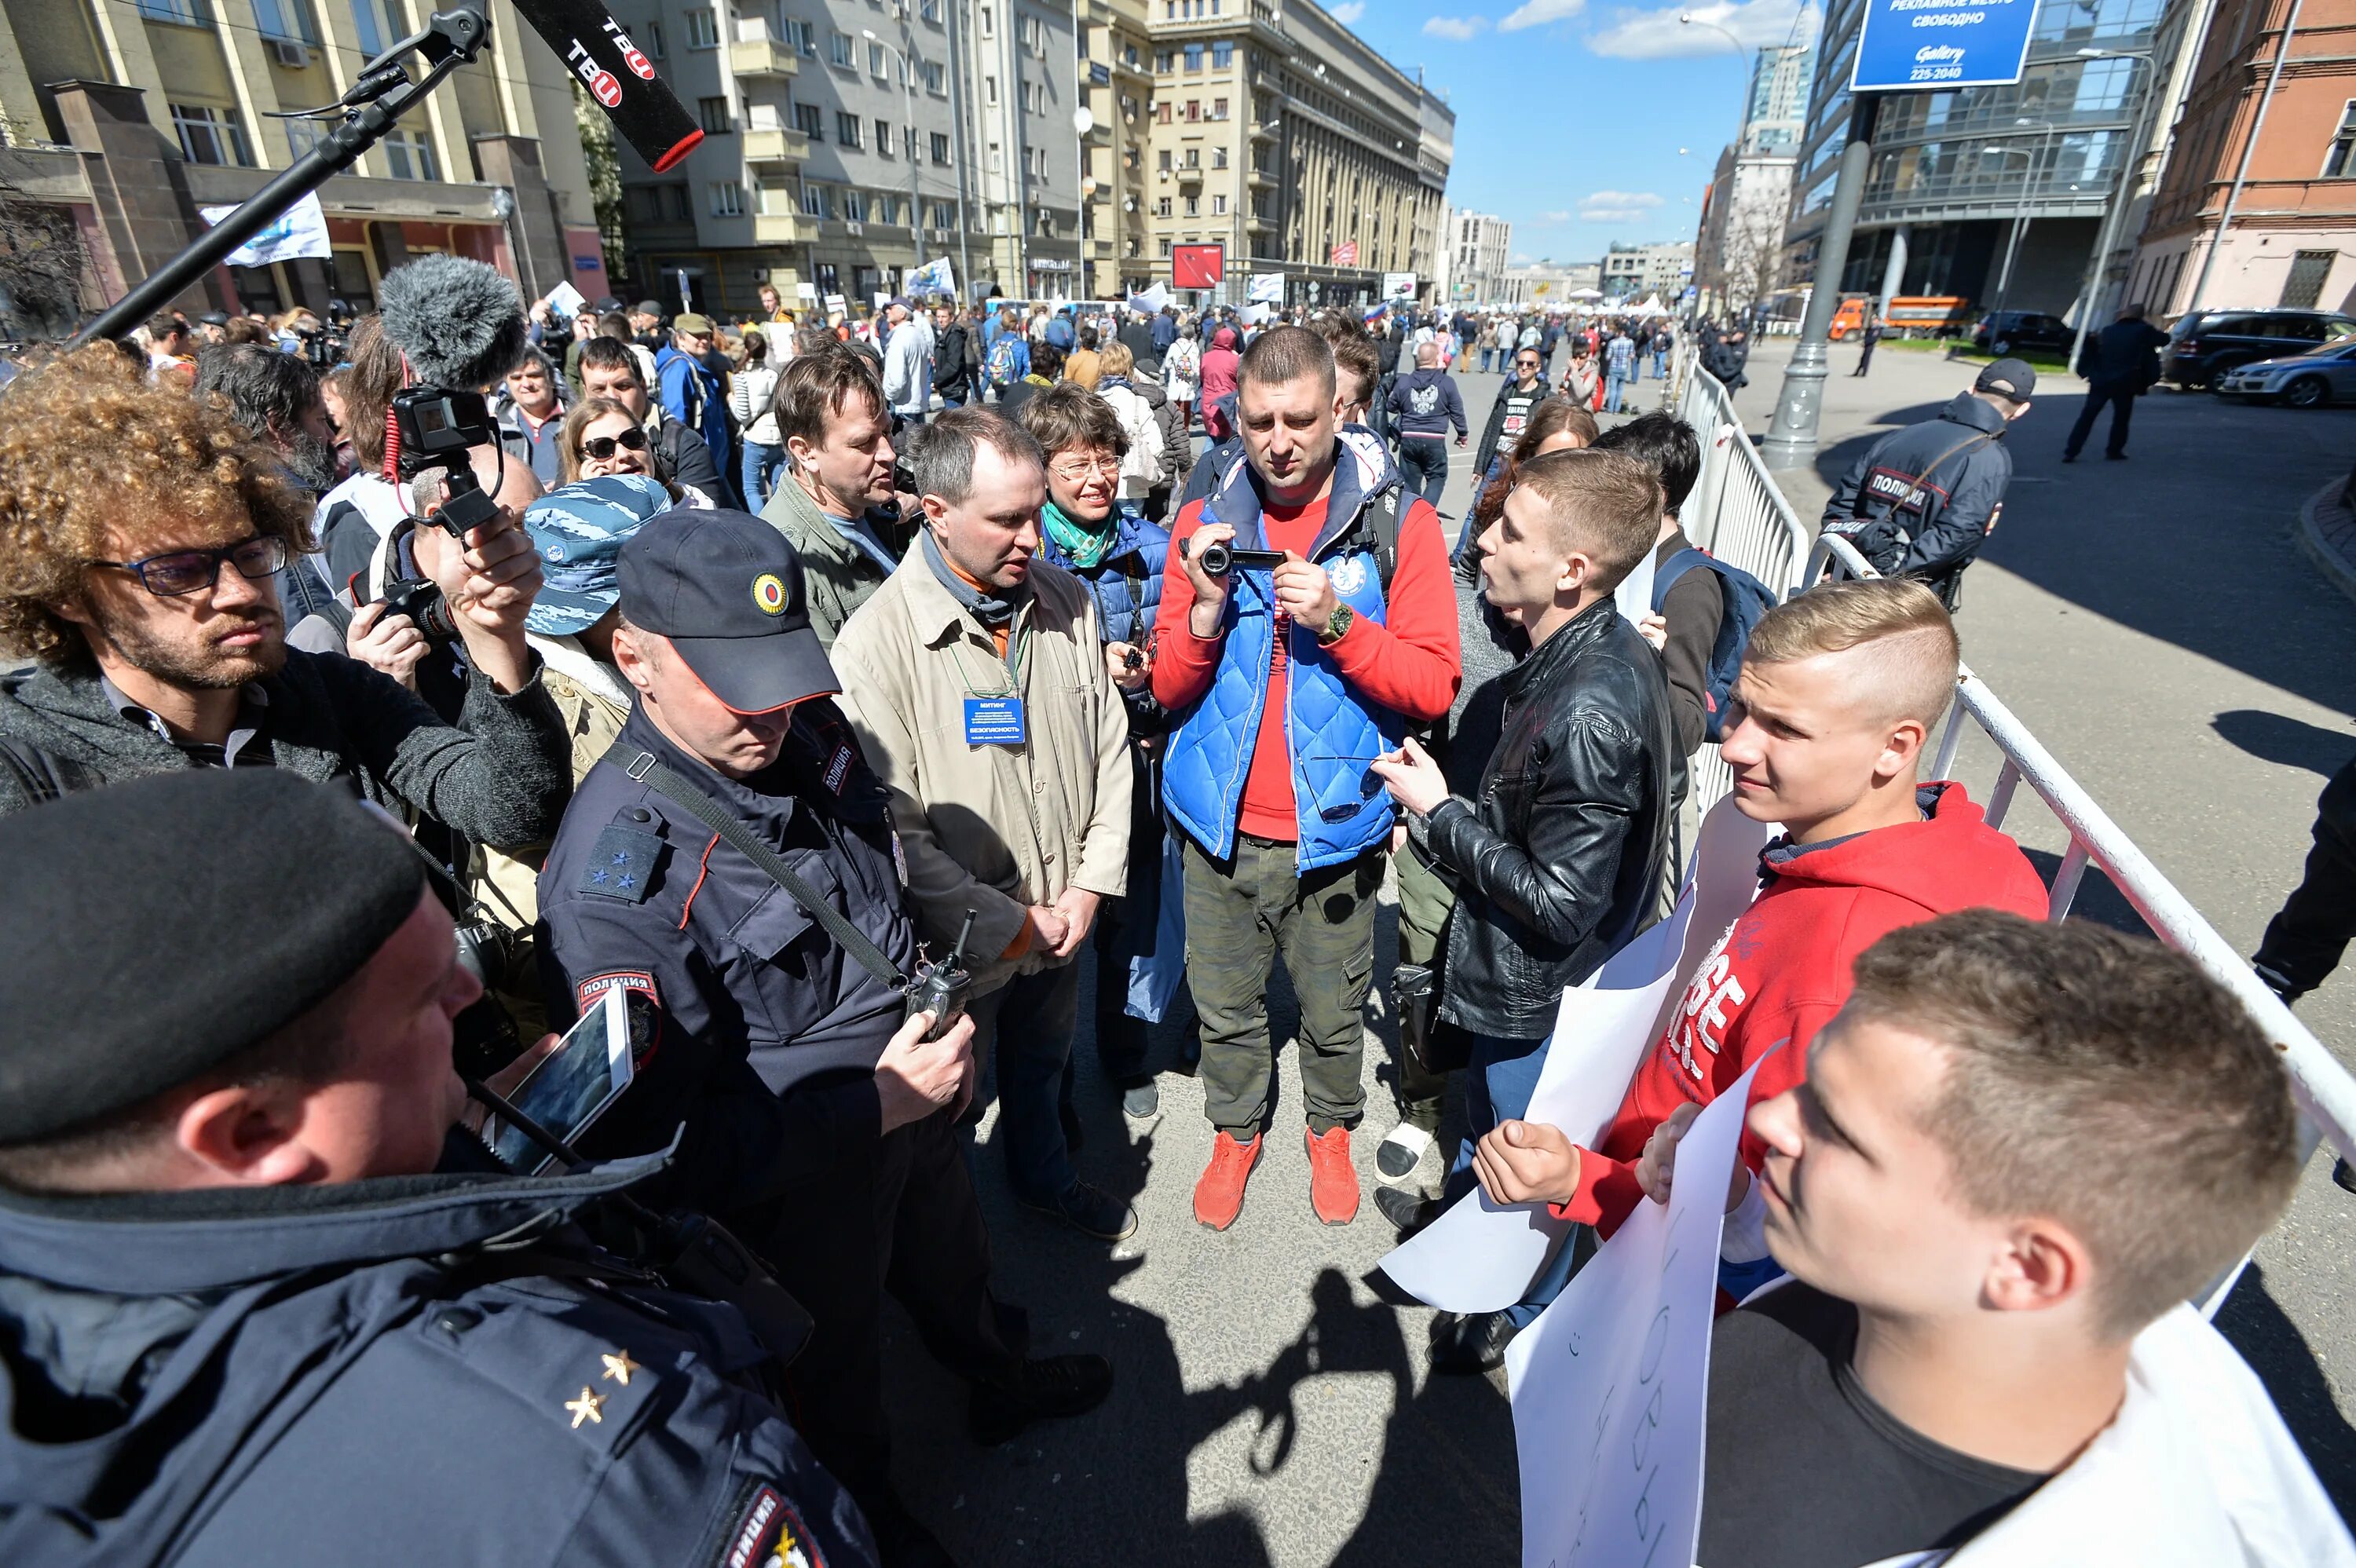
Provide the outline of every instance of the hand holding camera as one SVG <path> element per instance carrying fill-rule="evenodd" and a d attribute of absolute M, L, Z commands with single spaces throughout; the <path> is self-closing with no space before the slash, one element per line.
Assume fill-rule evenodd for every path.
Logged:
<path fill-rule="evenodd" d="M 1217 552 L 1231 551 L 1235 531 L 1230 525 L 1215 522 L 1203 526 L 1187 540 L 1183 555 L 1183 567 L 1194 592 L 1194 604 L 1189 620 L 1194 636 L 1207 638 L 1217 635 L 1230 581 L 1226 571 L 1213 571 L 1210 564 L 1218 559 Z"/>

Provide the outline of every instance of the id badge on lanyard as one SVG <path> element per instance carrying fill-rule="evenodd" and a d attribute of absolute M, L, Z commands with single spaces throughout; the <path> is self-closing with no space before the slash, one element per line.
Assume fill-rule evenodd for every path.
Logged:
<path fill-rule="evenodd" d="M 1001 745 L 1021 746 L 1026 742 L 1024 703 L 1019 696 L 969 696 L 964 699 L 965 738 L 969 746 Z"/>

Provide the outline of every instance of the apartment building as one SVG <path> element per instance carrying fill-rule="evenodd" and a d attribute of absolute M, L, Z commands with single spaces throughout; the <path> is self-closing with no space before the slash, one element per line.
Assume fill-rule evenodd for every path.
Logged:
<path fill-rule="evenodd" d="M 1695 245 L 1692 240 L 1638 244 L 1612 244 L 1600 264 L 1601 288 L 1607 298 L 1637 303 L 1657 293 L 1665 304 L 1674 300 L 1692 280 L 1695 268 Z"/>
<path fill-rule="evenodd" d="M 205 229 L 201 208 L 232 206 L 252 196 L 316 141 L 320 122 L 271 116 L 334 102 L 377 52 L 420 27 L 429 7 L 420 0 L 5 0 L 0 6 L 0 199 L 51 208 L 79 237 L 86 265 L 81 311 L 119 297 Z M 334 297 L 368 311 L 382 274 L 419 252 L 451 251 L 499 266 L 536 297 L 568 281 L 592 299 L 608 292 L 568 72 L 507 0 L 490 0 L 491 43 L 353 168 L 320 188 L 333 257 L 216 271 L 176 302 L 182 310 L 326 308 Z M 74 325 L 63 307 L 49 319 L 7 324 L 6 330 L 54 333 Z"/>
<path fill-rule="evenodd" d="M 1473 304 L 1505 300 L 1505 279 L 1511 246 L 1511 223 L 1503 218 L 1458 208 L 1444 208 L 1438 297 L 1452 303 Z"/>
<path fill-rule="evenodd" d="M 1075 5 L 1033 0 L 948 0 L 956 8 L 963 37 L 963 101 L 977 212 L 972 250 L 973 292 L 985 297 L 993 288 L 1007 298 L 1072 298 L 1085 292 L 1081 268 L 1081 173 L 1078 111 L 1087 107 L 1087 69 L 1078 58 Z"/>
<path fill-rule="evenodd" d="M 1240 301 L 1246 274 L 1281 272 L 1288 303 L 1359 304 L 1378 297 L 1386 272 L 1413 272 L 1427 298 L 1434 286 L 1446 177 L 1452 153 L 1453 111 L 1419 80 L 1384 59 L 1312 0 L 1146 0 L 1154 82 L 1145 187 L 1153 275 L 1168 279 L 1175 244 L 1223 243 L 1227 251 L 1227 298 Z"/>
<path fill-rule="evenodd" d="M 1075 28 L 1089 125 L 1080 135 L 1084 294 L 1096 299 L 1123 298 L 1151 286 L 1151 229 L 1147 212 L 1153 197 L 1148 184 L 1150 108 L 1153 94 L 1152 47 L 1146 23 L 1146 0 L 1087 0 Z"/>

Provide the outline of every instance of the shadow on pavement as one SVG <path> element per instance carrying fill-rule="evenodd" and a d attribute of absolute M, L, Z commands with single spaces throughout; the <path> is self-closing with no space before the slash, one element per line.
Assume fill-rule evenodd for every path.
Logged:
<path fill-rule="evenodd" d="M 2090 864 L 2083 873 L 2069 914 L 2072 919 L 2089 920 L 2131 935 L 2157 938 L 2149 926 L 2126 900 L 2100 866 Z M 2059 871 L 2062 857 L 2057 852 L 2023 846 L 2022 850 L 2050 891 Z"/>
<path fill-rule="evenodd" d="M 2356 1519 L 2356 1433 L 2335 1406 L 2330 1385 L 2304 1337 L 2270 1295 L 2263 1269 L 2253 1262 L 2216 1315 L 2214 1324 L 2256 1372 L 2342 1519 Z"/>
<path fill-rule="evenodd" d="M 2340 730 L 2318 726 L 2285 715 L 2254 709 L 2235 709 L 2217 712 L 2211 725 L 2221 738 L 2251 756 L 2283 766 L 2299 768 L 2327 779 L 2349 760 L 2356 738 Z"/>

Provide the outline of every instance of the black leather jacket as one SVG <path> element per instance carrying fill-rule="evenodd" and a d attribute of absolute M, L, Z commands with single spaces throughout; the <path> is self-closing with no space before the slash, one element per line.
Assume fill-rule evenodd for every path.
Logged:
<path fill-rule="evenodd" d="M 1586 610 L 1504 677 L 1503 728 L 1472 803 L 1452 795 L 1429 814 L 1429 843 L 1460 894 L 1449 933 L 1440 1016 L 1474 1032 L 1526 1040 L 1550 1034 L 1563 988 L 1582 981 L 1658 913 L 1657 893 L 1669 838 L 1670 784 L 1675 758 L 1668 695 L 1661 659 L 1608 599 Z"/>

